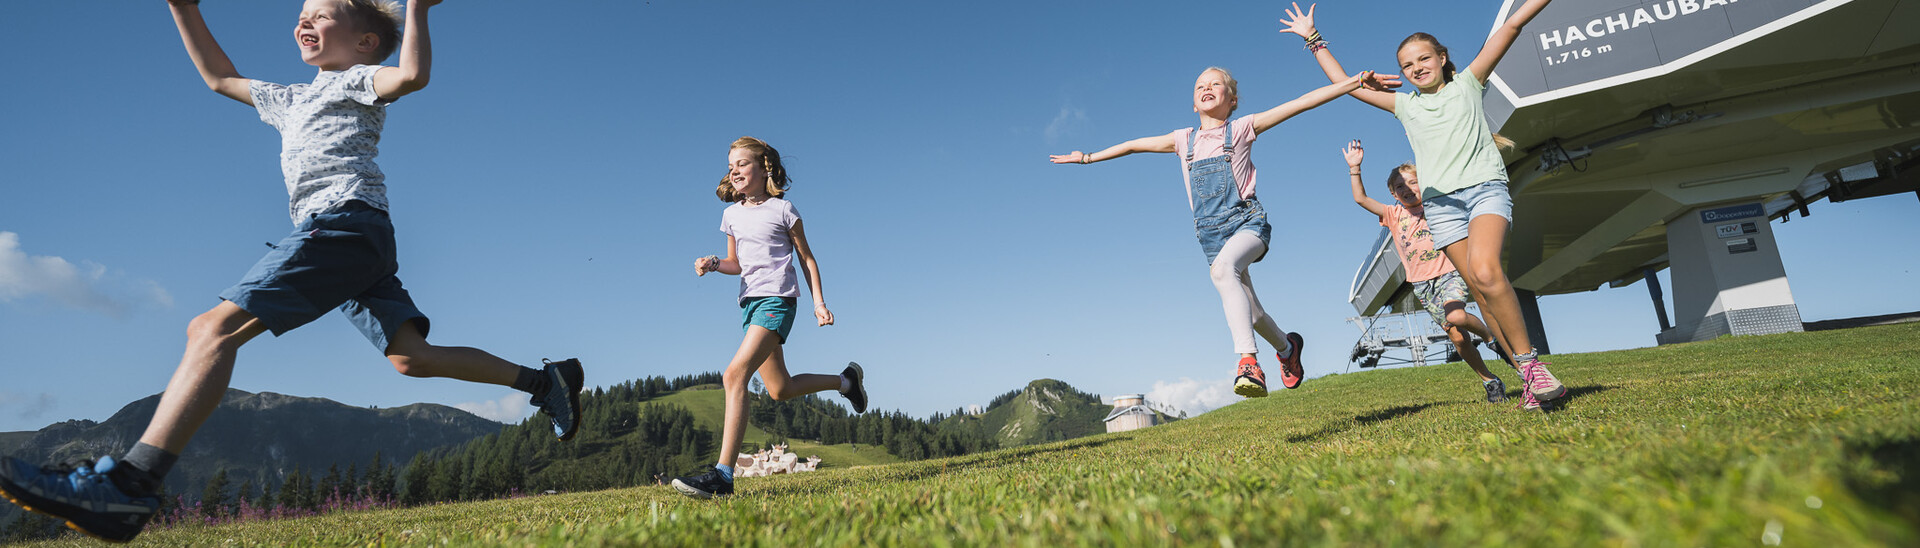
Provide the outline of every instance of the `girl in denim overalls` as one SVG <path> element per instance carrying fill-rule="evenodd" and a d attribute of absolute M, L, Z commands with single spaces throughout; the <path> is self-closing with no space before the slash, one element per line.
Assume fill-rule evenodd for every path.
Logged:
<path fill-rule="evenodd" d="M 1542 363 L 1530 341 L 1518 299 L 1500 261 L 1512 217 L 1512 203 L 1505 163 L 1498 149 L 1504 138 L 1494 135 L 1484 115 L 1482 99 L 1487 79 L 1528 22 L 1542 11 L 1551 0 L 1528 0 L 1492 33 L 1465 71 L 1457 71 L 1447 48 L 1427 33 L 1415 33 L 1403 40 L 1395 54 L 1402 76 L 1418 90 L 1413 93 L 1389 93 L 1384 90 L 1359 90 L 1352 94 L 1361 101 L 1392 113 L 1404 126 L 1424 180 L 1422 199 L 1434 247 L 1442 250 L 1467 281 L 1471 293 L 1491 322 L 1501 345 L 1512 353 L 1512 360 L 1525 383 L 1522 406 L 1532 410 L 1566 395 L 1568 390 Z M 1345 73 L 1314 25 L 1313 5 L 1303 13 L 1295 6 L 1282 21 L 1286 30 L 1303 37 L 1327 76 L 1337 82 Z M 1399 78 L 1388 76 L 1386 85 L 1399 86 Z"/>
<path fill-rule="evenodd" d="M 1176 130 L 1168 134 L 1135 139 L 1088 155 L 1079 151 L 1049 157 L 1055 163 L 1093 163 L 1140 152 L 1180 153 L 1197 237 L 1210 265 L 1211 277 L 1221 297 L 1239 361 L 1236 368 L 1235 392 L 1245 397 L 1267 396 L 1264 374 L 1257 362 L 1256 332 L 1277 349 L 1285 388 L 1296 388 L 1305 377 L 1299 354 L 1304 341 L 1298 334 L 1281 331 L 1259 304 L 1247 268 L 1262 258 L 1270 245 L 1271 227 L 1254 191 L 1256 179 L 1249 148 L 1255 137 L 1291 117 L 1339 97 L 1371 81 L 1368 72 L 1316 90 L 1277 107 L 1232 121 L 1229 117 L 1237 107 L 1237 83 L 1227 70 L 1212 66 L 1201 73 L 1194 86 L 1193 109 L 1200 117 L 1200 127 Z"/>

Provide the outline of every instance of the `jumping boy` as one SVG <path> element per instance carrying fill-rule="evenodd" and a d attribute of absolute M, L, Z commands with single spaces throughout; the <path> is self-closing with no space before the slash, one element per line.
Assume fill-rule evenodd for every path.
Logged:
<path fill-rule="evenodd" d="M 416 308 L 400 281 L 382 174 L 374 160 L 387 104 L 428 85 L 431 59 L 426 14 L 440 0 L 412 0 L 404 10 L 393 0 L 306 0 L 294 35 L 303 61 L 320 69 L 312 84 L 281 85 L 242 78 L 210 34 L 194 0 L 168 0 L 183 42 L 201 76 L 214 92 L 252 106 L 282 135 L 281 163 L 295 229 L 260 260 L 239 283 L 221 293 L 222 302 L 190 322 L 186 351 L 142 437 L 126 455 L 71 467 L 38 467 L 10 457 L 0 463 L 0 494 L 24 507 L 65 520 L 70 528 L 104 540 L 126 543 L 134 538 L 157 511 L 162 480 L 196 431 L 218 405 L 228 386 L 239 347 L 265 331 L 279 336 L 337 308 L 407 377 L 443 377 L 512 387 L 532 395 L 532 404 L 547 414 L 560 441 L 570 440 L 580 423 L 581 364 L 574 359 L 548 363 L 540 370 L 519 366 L 475 348 L 434 346 L 426 341 L 430 320 Z M 401 56 L 397 67 L 377 65 L 397 50 Z"/>

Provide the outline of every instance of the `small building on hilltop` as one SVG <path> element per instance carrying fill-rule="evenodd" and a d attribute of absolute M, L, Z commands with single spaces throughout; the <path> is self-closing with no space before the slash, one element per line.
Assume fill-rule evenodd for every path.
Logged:
<path fill-rule="evenodd" d="M 1103 419 L 1108 433 L 1121 432 L 1152 426 L 1160 423 L 1159 414 L 1148 407 L 1143 394 L 1129 394 L 1118 396 L 1114 399 L 1114 409 Z"/>

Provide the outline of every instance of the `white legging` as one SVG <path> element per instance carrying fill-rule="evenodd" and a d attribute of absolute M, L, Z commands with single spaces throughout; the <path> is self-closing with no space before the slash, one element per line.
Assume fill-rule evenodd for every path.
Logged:
<path fill-rule="evenodd" d="M 1280 330 L 1272 319 L 1262 308 L 1253 288 L 1248 267 L 1267 250 L 1267 246 L 1255 233 L 1243 231 L 1235 234 L 1226 241 L 1210 268 L 1210 277 L 1221 297 L 1228 325 L 1234 340 L 1236 354 L 1257 354 L 1258 346 L 1254 336 L 1256 332 L 1278 351 L 1287 347 L 1286 332 Z"/>

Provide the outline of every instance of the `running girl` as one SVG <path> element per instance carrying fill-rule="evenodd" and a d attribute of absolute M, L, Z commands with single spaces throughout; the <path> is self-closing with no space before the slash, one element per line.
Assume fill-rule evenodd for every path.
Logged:
<path fill-rule="evenodd" d="M 1193 89 L 1192 108 L 1199 116 L 1199 126 L 1127 141 L 1088 155 L 1080 151 L 1049 157 L 1056 164 L 1082 164 L 1104 161 L 1135 153 L 1175 153 L 1180 154 L 1198 239 L 1209 262 L 1211 278 L 1220 295 L 1239 359 L 1234 391 L 1244 397 L 1265 397 L 1268 393 L 1264 374 L 1257 362 L 1256 332 L 1278 350 L 1284 388 L 1298 387 L 1305 376 L 1300 358 L 1303 339 L 1299 334 L 1281 331 L 1258 302 L 1247 268 L 1264 257 L 1269 247 L 1272 232 L 1265 212 L 1256 196 L 1256 174 L 1249 151 L 1257 135 L 1296 115 L 1371 83 L 1371 72 L 1348 77 L 1269 110 L 1230 120 L 1238 105 L 1237 82 L 1226 69 L 1211 66 L 1200 74 Z"/>
<path fill-rule="evenodd" d="M 1392 113 L 1403 125 L 1423 175 L 1422 198 L 1433 241 L 1465 275 L 1470 291 L 1493 325 L 1502 346 L 1516 353 L 1512 357 L 1526 385 L 1525 405 L 1530 408 L 1565 395 L 1568 390 L 1542 363 L 1530 342 L 1518 301 L 1500 260 L 1513 215 L 1506 168 L 1483 112 L 1484 82 L 1524 27 L 1550 0 L 1529 0 L 1492 33 L 1466 71 L 1457 71 L 1446 47 L 1428 33 L 1415 33 L 1403 40 L 1396 53 L 1401 75 L 1418 90 L 1412 93 L 1391 93 L 1377 89 L 1354 90 L 1354 98 Z M 1344 73 L 1314 26 L 1313 6 L 1303 12 L 1294 4 L 1283 21 L 1285 31 L 1302 36 L 1328 78 L 1339 81 Z"/>
<path fill-rule="evenodd" d="M 835 319 L 824 300 L 819 269 L 805 236 L 800 216 L 792 204 L 783 198 L 791 183 L 778 151 L 758 138 L 742 137 L 733 142 L 728 155 L 728 173 L 715 190 L 719 199 L 733 204 L 724 210 L 720 230 L 727 235 L 727 257 L 707 256 L 695 260 L 696 275 L 718 272 L 742 277 L 738 301 L 743 313 L 744 339 L 723 375 L 726 408 L 718 463 L 705 473 L 672 479 L 671 485 L 682 493 L 699 499 L 733 494 L 733 471 L 746 422 L 749 379 L 757 370 L 769 396 L 778 401 L 836 389 L 859 414 L 867 409 L 861 366 L 851 362 L 839 376 L 816 374 L 789 375 L 782 350 L 795 319 L 799 284 L 792 262 L 795 254 L 799 255 L 814 302 L 813 314 L 819 326 L 833 325 Z"/>

